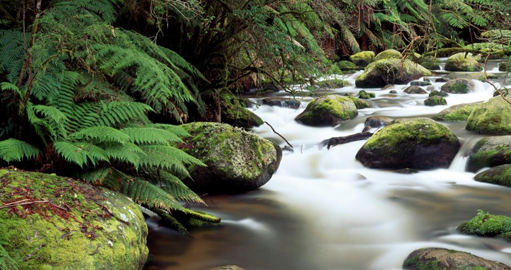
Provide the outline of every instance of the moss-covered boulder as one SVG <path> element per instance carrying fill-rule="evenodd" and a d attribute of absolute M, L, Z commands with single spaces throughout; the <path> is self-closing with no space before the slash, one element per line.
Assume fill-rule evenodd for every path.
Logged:
<path fill-rule="evenodd" d="M 458 53 L 449 57 L 445 66 L 445 70 L 450 71 L 468 71 L 472 72 L 477 71 L 481 71 L 482 67 L 479 62 L 480 58 L 479 56 L 475 56 L 470 53 Z"/>
<path fill-rule="evenodd" d="M 504 61 L 499 64 L 499 71 L 506 72 L 511 72 L 511 63 L 508 61 Z"/>
<path fill-rule="evenodd" d="M 358 95 L 360 99 L 367 99 L 374 98 L 376 97 L 375 93 L 369 93 L 364 90 L 360 90 L 362 91 L 359 91 Z"/>
<path fill-rule="evenodd" d="M 429 97 L 439 96 L 440 97 L 447 97 L 449 94 L 445 92 L 441 91 L 434 90 L 434 88 L 432 88 L 430 93 L 429 92 Z"/>
<path fill-rule="evenodd" d="M 473 80 L 465 79 L 453 79 L 444 84 L 441 88 L 441 91 L 448 93 L 463 94 L 467 94 L 467 93 L 475 91 L 475 84 Z"/>
<path fill-rule="evenodd" d="M 362 88 L 366 87 L 369 88 L 374 88 L 383 87 L 389 84 L 406 84 L 411 81 L 416 80 L 424 76 L 430 76 L 431 72 L 418 64 L 414 63 L 409 60 L 393 59 L 382 59 L 369 64 L 364 71 L 356 80 L 356 86 Z"/>
<path fill-rule="evenodd" d="M 433 97 L 428 97 L 424 102 L 425 105 L 430 107 L 442 105 L 447 105 L 447 102 L 443 97 L 439 96 L 431 96 Z"/>
<path fill-rule="evenodd" d="M 475 107 L 467 120 L 467 124 L 466 129 L 481 134 L 504 135 L 511 135 L 511 105 L 506 102 L 501 96 L 490 99 L 488 102 L 479 105 Z"/>
<path fill-rule="evenodd" d="M 354 62 L 348 61 L 340 61 L 336 63 L 336 66 L 342 71 L 347 71 L 360 69 Z"/>
<path fill-rule="evenodd" d="M 351 99 L 355 105 L 357 109 L 361 109 L 368 108 L 370 107 L 369 103 L 366 101 L 355 97 L 351 95 L 347 95 L 347 97 Z"/>
<path fill-rule="evenodd" d="M 491 261 L 482 258 L 469 253 L 459 251 L 440 248 L 423 248 L 412 252 L 405 260 L 403 264 L 403 269 L 408 270 L 491 270 L 511 270 L 511 267 L 499 262 Z"/>
<path fill-rule="evenodd" d="M 267 98 L 263 99 L 262 103 L 265 105 L 280 107 L 296 109 L 300 108 L 301 102 L 295 99 L 288 98 L 272 97 L 271 98 Z"/>
<path fill-rule="evenodd" d="M 401 119 L 395 120 L 372 136 L 357 153 L 356 159 L 361 162 L 364 166 L 372 168 L 377 168 L 400 169 L 404 168 L 419 169 L 432 169 L 442 167 L 448 167 L 458 151 L 460 147 L 460 143 L 458 139 L 449 128 L 430 119 L 424 118 L 413 118 L 411 119 Z"/>
<path fill-rule="evenodd" d="M 350 56 L 350 60 L 355 64 L 358 66 L 363 67 L 365 67 L 374 61 L 375 57 L 375 53 L 372 51 L 363 51 Z"/>
<path fill-rule="evenodd" d="M 402 59 L 403 57 L 403 55 L 398 51 L 393 49 L 389 49 L 381 52 L 375 57 L 375 61 L 376 61 L 384 59 Z"/>
<path fill-rule="evenodd" d="M 315 84 L 320 88 L 329 89 L 335 89 L 344 87 L 348 85 L 348 82 L 344 80 L 340 79 L 327 79 L 325 80 L 319 81 Z"/>
<path fill-rule="evenodd" d="M 503 165 L 497 166 L 485 171 L 478 174 L 473 178 L 477 181 L 482 182 L 499 185 L 502 186 L 511 187 L 511 164 L 507 164 Z"/>
<path fill-rule="evenodd" d="M 428 94 L 428 92 L 422 88 L 418 86 L 408 86 L 404 91 L 404 93 L 411 94 Z"/>
<path fill-rule="evenodd" d="M 455 105 L 441 111 L 441 112 L 431 118 L 437 121 L 449 121 L 453 122 L 458 121 L 466 121 L 472 112 L 475 107 L 479 106 L 479 103 L 468 103 L 464 104 L 461 104 Z M 442 93 L 444 92 L 440 92 L 440 96 Z"/>
<path fill-rule="evenodd" d="M 273 143 L 254 134 L 225 124 L 200 122 L 182 125 L 191 135 L 179 148 L 204 162 L 208 166 L 190 168 L 191 179 L 184 180 L 185 184 L 193 190 L 199 193 L 239 193 L 256 189 L 268 182 L 278 168 L 282 155 L 281 149 Z"/>
<path fill-rule="evenodd" d="M 23 172 L 11 169 L 0 169 L 0 176 L 0 241 L 7 252 L 21 269 L 142 269 L 147 260 L 148 252 L 146 241 L 148 230 L 139 206 L 122 194 L 94 187 L 68 178 L 39 173 Z"/>
<path fill-rule="evenodd" d="M 511 164 L 511 136 L 497 136 L 493 137 L 486 137 L 478 141 L 471 151 L 470 151 L 466 169 L 471 172 L 476 172 L 483 168 L 488 167 L 492 167 L 505 164 Z"/>
<path fill-rule="evenodd" d="M 318 98 L 311 101 L 303 112 L 297 116 L 295 120 L 305 125 L 314 126 L 335 126 L 351 119 L 355 118 L 358 114 L 357 108 L 356 106 L 350 97 L 338 96 L 331 95 Z"/>
<path fill-rule="evenodd" d="M 507 240 L 509 235 L 511 232 L 511 217 L 500 215 L 493 215 L 489 213 L 479 210 L 477 215 L 469 221 L 462 223 L 458 228 L 459 231 L 465 234 L 481 236 L 488 237 L 499 237 L 503 238 Z"/>
<path fill-rule="evenodd" d="M 262 119 L 254 113 L 243 107 L 239 106 L 230 106 L 223 110 L 222 109 L 222 114 L 221 118 L 223 123 L 226 123 L 238 127 L 247 129 L 260 126 L 264 123 Z"/>
<path fill-rule="evenodd" d="M 419 59 L 418 63 L 422 65 L 424 67 L 430 70 L 440 70 L 440 66 L 441 62 L 438 58 L 432 57 L 425 57 L 420 59 Z"/>

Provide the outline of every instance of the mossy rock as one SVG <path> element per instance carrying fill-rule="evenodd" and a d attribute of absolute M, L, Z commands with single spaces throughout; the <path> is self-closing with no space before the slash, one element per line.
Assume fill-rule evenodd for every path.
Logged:
<path fill-rule="evenodd" d="M 343 71 L 347 71 L 359 69 L 359 68 L 354 62 L 348 61 L 340 61 L 336 63 L 336 64 L 339 69 Z"/>
<path fill-rule="evenodd" d="M 470 53 L 458 53 L 449 57 L 445 66 L 445 70 L 450 71 L 469 71 L 471 72 L 476 71 L 480 71 L 483 69 L 479 62 L 480 58 L 479 56 L 475 56 Z"/>
<path fill-rule="evenodd" d="M 428 81 L 414 81 L 410 82 L 410 85 L 413 86 L 428 86 L 432 85 L 432 83 Z"/>
<path fill-rule="evenodd" d="M 365 67 L 374 61 L 375 57 L 375 53 L 372 51 L 363 51 L 350 56 L 350 60 L 355 64 L 358 66 L 363 67 Z"/>
<path fill-rule="evenodd" d="M 355 118 L 358 114 L 357 108 L 356 106 L 350 97 L 336 96 L 331 95 L 318 98 L 311 101 L 303 112 L 295 118 L 296 121 L 308 126 L 335 126 L 349 120 Z"/>
<path fill-rule="evenodd" d="M 471 172 L 476 172 L 483 168 L 488 167 L 492 167 L 505 164 L 511 164 L 511 136 L 497 136 L 493 137 L 486 137 L 478 141 L 471 151 L 470 151 L 466 169 Z"/>
<path fill-rule="evenodd" d="M 355 97 L 351 95 L 346 96 L 351 99 L 355 105 L 357 109 L 361 109 L 368 108 L 370 107 L 369 103 L 366 101 Z"/>
<path fill-rule="evenodd" d="M 237 266 L 231 265 L 227 265 L 229 266 L 225 266 L 217 267 L 209 270 L 245 270 L 242 268 Z"/>
<path fill-rule="evenodd" d="M 406 84 L 411 81 L 416 80 L 424 76 L 431 76 L 431 72 L 425 68 L 409 60 L 393 59 L 383 59 L 374 62 L 367 66 L 364 71 L 356 80 L 356 86 L 362 88 L 374 88 L 383 87 L 389 84 Z"/>
<path fill-rule="evenodd" d="M 263 99 L 262 103 L 265 105 L 280 107 L 288 108 L 297 109 L 301 106 L 301 102 L 295 99 L 287 98 L 271 97 L 273 98 L 267 98 Z"/>
<path fill-rule="evenodd" d="M 375 93 L 369 93 L 363 90 L 359 91 L 358 95 L 360 99 L 367 99 L 374 98 L 376 97 Z"/>
<path fill-rule="evenodd" d="M 230 124 L 230 125 L 246 129 L 260 126 L 260 125 L 264 124 L 263 120 L 258 116 L 254 113 L 243 107 L 239 106 L 230 106 L 223 110 L 222 109 L 222 114 L 221 118 L 223 123 Z"/>
<path fill-rule="evenodd" d="M 403 168 L 420 169 L 431 169 L 449 166 L 461 146 L 458 139 L 449 128 L 428 118 L 412 118 L 410 119 L 399 119 L 392 122 L 372 136 L 357 153 L 356 159 L 361 162 L 364 166 L 372 168 L 403 169 Z"/>
<path fill-rule="evenodd" d="M 403 269 L 408 270 L 511 270 L 511 267 L 499 262 L 487 260 L 469 253 L 441 248 L 423 248 L 412 252 L 405 260 L 403 264 Z"/>
<path fill-rule="evenodd" d="M 475 180 L 479 182 L 483 182 L 502 186 L 511 187 L 511 164 L 507 164 L 503 165 L 497 166 L 485 171 L 478 174 L 474 177 Z"/>
<path fill-rule="evenodd" d="M 494 91 L 493 97 L 494 95 L 494 97 L 501 96 L 501 93 L 504 97 L 508 97 L 510 90 L 511 89 L 506 88 L 503 88 L 499 89 L 499 91 Z"/>
<path fill-rule="evenodd" d="M 364 126 L 363 132 L 366 132 L 374 128 L 381 128 L 386 126 L 390 124 L 394 119 L 390 118 L 391 117 L 379 116 L 372 116 L 365 119 Z"/>
<path fill-rule="evenodd" d="M 469 221 L 462 223 L 458 228 L 459 231 L 465 234 L 481 236 L 488 237 L 497 237 L 501 235 L 507 234 L 511 232 L 511 217 L 500 215 L 493 215 L 489 213 L 479 210 L 477 215 Z"/>
<path fill-rule="evenodd" d="M 474 108 L 475 108 L 480 105 L 478 104 L 480 103 L 466 103 L 468 104 L 463 104 L 455 105 L 443 110 L 438 114 L 431 118 L 437 121 L 447 121 L 451 122 L 462 121 L 466 121 L 472 112 Z"/>
<path fill-rule="evenodd" d="M 403 57 L 403 55 L 398 51 L 393 49 L 389 49 L 381 52 L 375 57 L 375 61 L 376 61 L 384 59 L 402 59 Z"/>
<path fill-rule="evenodd" d="M 428 97 L 424 102 L 425 105 L 428 106 L 433 107 L 431 106 L 447 105 L 447 102 L 443 97 L 439 96 L 431 96 L 433 97 Z"/>
<path fill-rule="evenodd" d="M 418 63 L 422 65 L 424 67 L 430 70 L 440 70 L 440 66 L 441 62 L 438 58 L 432 57 L 425 57 L 420 59 L 419 59 Z"/>
<path fill-rule="evenodd" d="M 441 91 L 448 93 L 463 94 L 465 94 L 475 91 L 475 84 L 472 80 L 459 78 L 461 79 L 454 79 L 449 81 L 443 85 L 442 84 Z"/>
<path fill-rule="evenodd" d="M 499 71 L 506 72 L 511 72 L 511 63 L 508 61 L 504 61 L 499 64 Z"/>
<path fill-rule="evenodd" d="M 498 96 L 491 99 L 487 102 L 479 105 L 475 107 L 467 120 L 467 124 L 466 129 L 481 134 L 504 135 L 511 135 L 511 105 L 506 102 L 502 97 Z"/>
<path fill-rule="evenodd" d="M 329 79 L 327 80 L 319 81 L 317 82 L 317 86 L 321 88 L 333 89 L 340 88 L 347 86 L 348 84 L 345 80 L 339 79 Z"/>
<path fill-rule="evenodd" d="M 428 92 L 422 88 L 418 86 L 408 86 L 404 91 L 404 93 L 411 94 L 428 94 Z"/>
<path fill-rule="evenodd" d="M 445 92 L 441 91 L 434 90 L 433 91 L 434 87 L 429 94 L 429 97 L 433 97 L 437 96 L 442 97 L 447 97 L 449 94 Z M 468 115 L 467 116 L 468 118 Z"/>
<path fill-rule="evenodd" d="M 148 229 L 138 205 L 122 194 L 88 185 L 72 179 L 53 175 L 29 172 L 23 172 L 11 169 L 0 169 L 0 200 L 3 206 L 24 201 L 30 203 L 0 209 L 0 241 L 5 249 L 21 269 L 142 269 L 148 257 L 148 249 L 146 245 Z"/>
<path fill-rule="evenodd" d="M 282 155 L 281 149 L 273 143 L 254 134 L 225 124 L 200 122 L 196 122 L 182 125 L 192 136 L 185 139 L 185 143 L 179 146 L 182 150 L 204 162 L 208 167 L 190 167 L 190 174 L 193 178 L 182 180 L 188 187 L 200 194 L 206 193 L 210 194 L 219 193 L 240 193 L 256 189 L 268 182 L 278 168 Z"/>

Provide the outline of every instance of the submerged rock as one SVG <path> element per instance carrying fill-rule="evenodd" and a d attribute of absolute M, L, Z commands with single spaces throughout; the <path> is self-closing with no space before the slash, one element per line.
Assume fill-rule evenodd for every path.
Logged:
<path fill-rule="evenodd" d="M 368 87 L 376 88 L 385 86 L 389 84 L 405 84 L 418 79 L 424 76 L 430 76 L 431 72 L 418 64 L 414 63 L 409 60 L 393 59 L 383 59 L 374 62 L 367 66 L 364 72 L 356 80 L 356 86 L 361 88 Z"/>
<path fill-rule="evenodd" d="M 403 57 L 403 55 L 398 51 L 393 49 L 389 49 L 381 52 L 375 57 L 375 61 L 376 61 L 384 59 L 402 59 Z"/>
<path fill-rule="evenodd" d="M 444 84 L 441 88 L 442 92 L 458 94 L 466 94 L 466 93 L 475 91 L 475 84 L 472 80 L 466 79 L 453 79 Z"/>
<path fill-rule="evenodd" d="M 424 67 L 430 70 L 440 70 L 440 66 L 441 62 L 438 58 L 432 57 L 425 57 L 418 60 L 419 64 L 420 64 Z"/>
<path fill-rule="evenodd" d="M 492 167 L 505 164 L 511 164 L 511 136 L 498 136 L 494 137 L 486 137 L 478 141 L 471 151 L 467 163 L 467 170 L 471 172 L 476 172 L 483 168 L 488 167 Z"/>
<path fill-rule="evenodd" d="M 432 83 L 428 81 L 414 81 L 410 82 L 410 85 L 413 86 L 428 86 L 432 85 Z"/>
<path fill-rule="evenodd" d="M 463 104 L 455 105 L 443 110 L 438 114 L 436 115 L 431 118 L 437 121 L 466 121 L 472 112 L 474 108 L 475 108 L 480 105 L 478 104 L 480 103 L 466 103 L 468 104 Z M 439 93 L 442 94 L 442 92 Z"/>
<path fill-rule="evenodd" d="M 429 93 L 429 97 L 439 96 L 440 97 L 447 97 L 449 94 L 445 92 L 441 91 L 439 91 L 431 89 L 431 92 Z"/>
<path fill-rule="evenodd" d="M 460 143 L 458 139 L 451 130 L 447 127 L 430 119 L 424 118 L 414 118 L 410 119 L 399 119 L 392 122 L 381 130 L 374 134 L 358 152 L 355 158 L 367 167 L 374 168 L 403 169 L 404 168 L 417 169 L 432 169 L 442 167 L 448 167 L 458 151 L 460 147 Z"/>
<path fill-rule="evenodd" d="M 479 210 L 477 215 L 469 221 L 461 224 L 458 228 L 461 232 L 465 234 L 481 236 L 488 237 L 498 237 L 503 238 L 508 241 L 511 239 L 509 238 L 511 231 L 511 217 L 500 215 L 493 215 L 489 213 Z"/>
<path fill-rule="evenodd" d="M 191 135 L 180 148 L 189 154 L 203 161 L 208 166 L 190 168 L 191 179 L 187 179 L 183 181 L 188 187 L 199 193 L 239 193 L 256 189 L 268 182 L 279 166 L 282 155 L 281 149 L 273 143 L 254 134 L 225 124 L 215 123 L 196 122 L 182 125 Z"/>
<path fill-rule="evenodd" d="M 418 86 L 408 86 L 404 91 L 405 93 L 410 94 L 428 94 L 428 92 L 422 88 Z"/>
<path fill-rule="evenodd" d="M 373 128 L 381 128 L 386 126 L 392 122 L 394 120 L 393 119 L 388 117 L 382 116 L 373 116 L 366 118 L 364 125 L 363 133 L 364 132 L 368 132 L 367 131 Z"/>
<path fill-rule="evenodd" d="M 21 269 L 142 269 L 147 260 L 148 254 L 146 239 L 148 232 L 147 226 L 138 205 L 122 194 L 94 187 L 68 178 L 46 174 L 0 169 L 0 201 L 7 202 L 25 201 L 31 203 L 0 209 L 0 234 L 3 247 Z"/>
<path fill-rule="evenodd" d="M 475 107 L 467 120 L 467 124 L 466 129 L 472 131 L 482 134 L 505 135 L 511 135 L 511 105 L 506 102 L 501 96 L 490 99 L 488 102 L 479 105 Z"/>
<path fill-rule="evenodd" d="M 424 248 L 422 249 L 416 250 L 409 255 L 405 260 L 402 267 L 406 270 L 482 270 L 486 269 L 497 270 L 511 270 L 511 267 L 499 262 L 491 261 L 482 258 L 469 253 L 459 251 L 440 248 Z"/>
<path fill-rule="evenodd" d="M 382 90 L 386 90 L 395 88 L 395 85 L 389 84 L 387 86 L 386 84 L 383 88 L 382 86 Z"/>
<path fill-rule="evenodd" d="M 478 71 L 482 70 L 482 67 L 479 62 L 480 58 L 479 56 L 474 56 L 470 53 L 458 53 L 449 57 L 445 66 L 445 70 L 450 71 Z"/>
<path fill-rule="evenodd" d="M 358 66 L 363 67 L 365 67 L 374 61 L 375 55 L 376 54 L 372 51 L 363 51 L 350 56 L 350 60 Z"/>
<path fill-rule="evenodd" d="M 357 109 L 361 109 L 368 108 L 370 107 L 369 103 L 366 101 L 355 97 L 351 95 L 346 96 L 351 99 L 355 105 Z"/>
<path fill-rule="evenodd" d="M 282 98 L 274 97 L 272 98 L 266 98 L 262 101 L 264 105 L 274 106 L 281 107 L 297 109 L 299 108 L 301 104 L 300 101 L 294 99 L 288 98 Z"/>
<path fill-rule="evenodd" d="M 424 102 L 425 105 L 428 106 L 429 106 L 433 107 L 431 106 L 447 105 L 447 102 L 443 97 L 439 96 L 431 96 L 433 97 L 428 97 Z"/>
<path fill-rule="evenodd" d="M 503 165 L 497 166 L 476 175 L 474 179 L 477 181 L 482 182 L 499 185 L 502 186 L 511 187 L 511 164 L 507 164 Z"/>
<path fill-rule="evenodd" d="M 357 108 L 356 106 L 350 97 L 337 96 L 329 95 L 331 96 L 326 96 L 315 99 L 310 102 L 304 112 L 297 116 L 295 120 L 305 125 L 314 126 L 335 126 L 351 119 L 355 118 L 358 114 Z"/>
<path fill-rule="evenodd" d="M 375 93 L 369 93 L 363 90 L 360 90 L 358 94 L 360 99 L 367 99 L 374 98 L 376 97 Z"/>

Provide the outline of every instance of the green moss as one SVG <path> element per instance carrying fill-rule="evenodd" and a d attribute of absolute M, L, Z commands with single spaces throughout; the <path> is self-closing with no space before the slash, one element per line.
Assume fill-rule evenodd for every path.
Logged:
<path fill-rule="evenodd" d="M 442 111 L 438 114 L 437 115 L 432 117 L 432 119 L 439 121 L 466 121 L 472 112 L 474 108 L 478 106 L 480 104 L 459 104 L 446 109 Z"/>
<path fill-rule="evenodd" d="M 443 97 L 439 96 L 432 96 L 434 97 L 430 97 L 425 100 L 424 103 L 427 106 L 434 106 L 443 105 L 447 105 L 447 102 Z"/>
<path fill-rule="evenodd" d="M 360 99 L 367 99 L 374 98 L 376 97 L 375 93 L 369 93 L 363 90 L 359 91 L 358 95 Z"/>
<path fill-rule="evenodd" d="M 420 64 L 424 67 L 430 70 L 439 70 L 440 68 L 441 61 L 437 58 L 433 57 L 425 57 L 420 59 L 419 60 L 419 64 Z"/>
<path fill-rule="evenodd" d="M 506 165 L 502 165 L 494 167 L 475 176 L 474 180 L 481 182 L 489 183 L 504 186 L 511 187 L 511 165 L 507 164 Z M 511 152 L 511 151 L 507 151 L 508 153 Z"/>
<path fill-rule="evenodd" d="M 511 108 L 509 104 L 499 96 L 491 99 L 487 102 L 475 107 L 467 120 L 467 124 L 466 129 L 472 131 L 483 134 L 507 135 L 511 134 Z"/>
<path fill-rule="evenodd" d="M 501 62 L 499 66 L 499 71 L 506 72 L 511 72 L 511 65 L 509 61 L 503 61 L 505 62 Z"/>
<path fill-rule="evenodd" d="M 223 102 L 222 117 L 222 121 L 231 125 L 243 128 L 250 128 L 260 126 L 265 122 L 258 116 L 244 107 L 247 105 L 245 104 L 237 98 L 228 90 L 220 90 L 221 96 Z"/>
<path fill-rule="evenodd" d="M 504 234 L 511 232 L 511 217 L 500 215 L 493 215 L 485 212 L 481 210 L 479 210 L 476 216 L 469 221 L 461 224 L 458 228 L 462 233 L 481 236 L 492 237 Z"/>
<path fill-rule="evenodd" d="M 317 82 L 317 85 L 320 87 L 328 88 L 332 88 L 332 89 L 345 87 L 347 84 L 347 82 L 343 80 L 339 79 L 328 79 L 330 80 L 325 80 Z"/>
<path fill-rule="evenodd" d="M 358 114 L 356 106 L 350 97 L 336 96 L 329 96 L 321 97 L 311 101 L 306 108 L 296 119 L 298 121 L 308 125 L 314 125 L 318 126 L 327 125 L 336 125 L 343 121 L 349 120 L 355 118 Z M 329 121 L 328 123 L 323 123 L 325 119 Z M 332 118 L 337 119 L 337 121 L 333 121 Z"/>
<path fill-rule="evenodd" d="M 358 66 L 354 63 L 350 61 L 340 61 L 335 64 L 339 67 L 340 70 L 351 70 L 358 69 Z"/>
<path fill-rule="evenodd" d="M 348 98 L 352 100 L 355 105 L 357 109 L 361 109 L 368 108 L 370 107 L 369 103 L 365 101 L 350 95 L 349 94 Z"/>
<path fill-rule="evenodd" d="M 431 76 L 432 72 L 418 64 L 414 63 L 409 60 L 393 59 L 382 59 L 369 64 L 364 71 L 356 80 L 357 87 L 382 87 L 388 84 L 404 84 L 424 76 Z"/>
<path fill-rule="evenodd" d="M 68 179 L 46 174 L 1 170 L 0 185 L 0 200 L 5 203 L 10 201 L 26 199 L 30 201 L 48 201 L 48 203 L 36 203 L 9 208 L 0 209 L 0 242 L 5 242 L 4 247 L 19 265 L 21 269 L 141 269 L 147 258 L 148 251 L 146 245 L 147 227 L 138 206 L 121 194 L 99 189 Z"/>
<path fill-rule="evenodd" d="M 467 164 L 467 170 L 474 172 L 486 167 L 492 167 L 500 165 L 507 164 L 511 163 L 511 151 L 509 139 L 509 136 L 504 136 L 500 137 L 491 137 L 482 139 L 475 145 L 470 154 Z"/>
<path fill-rule="evenodd" d="M 445 67 L 446 70 L 451 71 L 470 71 L 470 72 L 483 70 L 482 69 L 482 67 L 479 63 L 480 57 L 476 56 L 474 56 L 470 53 L 458 53 L 449 57 Z"/>
<path fill-rule="evenodd" d="M 449 86 L 449 89 L 451 93 L 468 93 L 468 89 L 466 85 L 463 83 L 458 83 L 460 82 L 456 83 L 455 83 Z"/>
<path fill-rule="evenodd" d="M 364 67 L 373 62 L 375 57 L 375 53 L 371 51 L 364 51 L 353 55 L 350 58 L 350 60 L 358 66 Z"/>
<path fill-rule="evenodd" d="M 396 50 L 390 49 L 391 50 L 386 50 L 382 52 L 381 52 L 375 57 L 375 61 L 381 60 L 384 59 L 402 59 L 403 57 L 403 56 L 400 52 Z"/>

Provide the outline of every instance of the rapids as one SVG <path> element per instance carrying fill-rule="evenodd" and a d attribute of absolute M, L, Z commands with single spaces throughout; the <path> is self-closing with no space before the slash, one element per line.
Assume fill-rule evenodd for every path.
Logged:
<path fill-rule="evenodd" d="M 407 255 L 415 249 L 426 247 L 442 247 L 469 252 L 482 257 L 511 265 L 511 244 L 499 240 L 462 235 L 456 231 L 456 226 L 474 216 L 478 209 L 511 216 L 511 189 L 475 182 L 473 173 L 465 172 L 466 154 L 481 136 L 465 130 L 465 123 L 446 123 L 460 139 L 462 147 L 449 169 L 440 169 L 407 175 L 384 170 L 367 169 L 354 159 L 364 140 L 334 147 L 330 150 L 318 148 L 318 143 L 331 137 L 348 135 L 362 131 L 367 116 L 380 115 L 396 118 L 405 117 L 431 116 L 452 105 L 488 100 L 493 94 L 493 88 L 487 84 L 476 81 L 476 92 L 468 94 L 451 94 L 446 98 L 448 106 L 427 107 L 422 104 L 427 95 L 408 95 L 402 92 L 406 85 L 396 85 L 397 94 L 389 94 L 390 90 L 364 89 L 377 95 L 370 101 L 372 108 L 359 110 L 358 118 L 335 128 L 314 128 L 299 124 L 293 120 L 305 108 L 306 102 L 297 110 L 263 105 L 252 109 L 294 145 L 294 153 L 285 151 L 279 170 L 268 183 L 259 190 L 235 196 L 216 196 L 204 197 L 208 206 L 204 210 L 222 217 L 224 226 L 193 231 L 188 237 L 162 227 L 150 220 L 149 248 L 156 261 L 146 269 L 204 270 L 233 263 L 249 270 L 352 270 L 371 269 L 388 270 L 399 269 Z M 284 141 L 265 125 L 252 130 L 259 135 L 275 141 L 284 146 Z M 345 87 L 334 92 L 356 94 L 361 88 Z M 352 85 L 359 72 L 346 78 Z M 438 90 L 443 83 L 433 83 Z"/>

